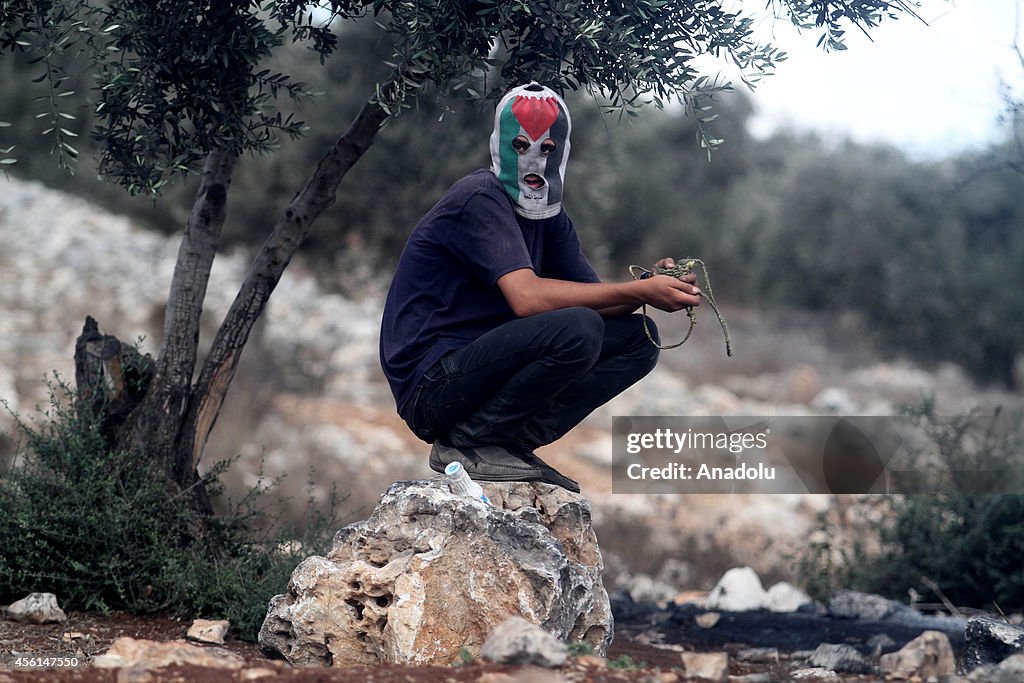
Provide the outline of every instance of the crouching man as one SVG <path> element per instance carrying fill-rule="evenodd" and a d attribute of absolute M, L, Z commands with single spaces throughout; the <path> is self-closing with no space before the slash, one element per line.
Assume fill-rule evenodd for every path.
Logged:
<path fill-rule="evenodd" d="M 617 283 L 602 283 L 582 251 L 574 225 L 562 207 L 563 186 L 570 147 L 571 120 L 564 101 L 549 88 L 533 83 L 510 90 L 497 105 L 494 130 L 490 139 L 491 167 L 459 179 L 415 227 L 402 253 L 384 308 L 380 342 L 381 363 L 402 417 L 418 437 L 432 445 L 428 465 L 440 473 L 449 462 L 460 461 L 472 478 L 485 481 L 545 481 L 579 493 L 579 485 L 534 455 L 534 449 L 559 439 L 593 411 L 646 375 L 655 366 L 659 351 L 646 336 L 638 309 L 644 303 L 669 312 L 701 304 L 693 274 L 677 278 L 664 275 Z M 670 258 L 657 264 L 671 268 Z"/>

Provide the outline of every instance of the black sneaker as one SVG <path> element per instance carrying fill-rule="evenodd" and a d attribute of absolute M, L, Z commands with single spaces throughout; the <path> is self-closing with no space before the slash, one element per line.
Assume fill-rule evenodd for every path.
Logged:
<path fill-rule="evenodd" d="M 543 479 L 545 471 L 498 446 L 458 447 L 447 446 L 436 440 L 432 447 L 429 459 L 429 467 L 436 472 L 443 473 L 446 465 L 457 461 L 461 463 L 471 478 L 475 480 L 499 482 L 518 481 L 538 481 Z"/>
<path fill-rule="evenodd" d="M 579 483 L 552 467 L 535 454 L 531 452 L 523 453 L 517 454 L 523 461 L 540 469 L 543 475 L 539 481 L 562 487 L 574 493 L 580 493 Z"/>

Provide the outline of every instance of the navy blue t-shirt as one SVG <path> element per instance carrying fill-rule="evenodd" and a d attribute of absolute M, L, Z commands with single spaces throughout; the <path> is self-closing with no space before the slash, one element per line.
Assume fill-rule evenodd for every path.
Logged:
<path fill-rule="evenodd" d="M 513 202 L 490 170 L 479 170 L 459 180 L 419 222 L 407 241 L 386 299 L 380 337 L 380 361 L 401 413 L 425 372 L 446 352 L 462 347 L 515 316 L 496 283 L 501 276 L 520 268 L 531 268 L 541 277 L 582 282 L 598 282 L 598 276 L 583 254 L 575 228 L 563 210 L 553 218 L 534 220 L 516 215 Z"/>

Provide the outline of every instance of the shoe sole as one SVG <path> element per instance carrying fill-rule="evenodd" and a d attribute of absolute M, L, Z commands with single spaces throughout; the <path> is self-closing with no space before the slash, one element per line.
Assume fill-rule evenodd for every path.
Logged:
<path fill-rule="evenodd" d="M 523 454 L 525 460 L 542 471 L 542 477 L 540 481 L 562 487 L 569 491 L 577 494 L 581 492 L 579 485 L 577 482 L 563 474 L 548 464 L 534 453 Z"/>

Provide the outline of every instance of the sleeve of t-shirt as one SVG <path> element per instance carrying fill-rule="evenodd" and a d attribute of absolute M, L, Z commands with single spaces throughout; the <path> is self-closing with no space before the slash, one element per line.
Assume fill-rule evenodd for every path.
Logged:
<path fill-rule="evenodd" d="M 599 282 L 600 280 L 596 272 L 582 251 L 582 247 L 574 225 L 568 215 L 563 212 L 554 223 L 549 233 L 548 240 L 544 250 L 543 277 L 579 282 Z"/>
<path fill-rule="evenodd" d="M 494 285 L 500 277 L 514 270 L 532 267 L 532 262 L 509 200 L 505 196 L 481 189 L 470 196 L 448 234 L 448 247 L 455 257 L 478 278 L 489 286 Z"/>

